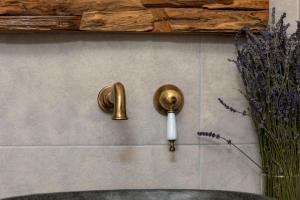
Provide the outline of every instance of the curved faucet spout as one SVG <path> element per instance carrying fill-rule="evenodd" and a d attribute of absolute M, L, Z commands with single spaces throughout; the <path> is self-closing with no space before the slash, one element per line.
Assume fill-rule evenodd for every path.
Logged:
<path fill-rule="evenodd" d="M 114 107 L 113 115 L 112 119 L 115 120 L 127 120 L 126 107 L 126 99 L 125 88 L 123 84 L 119 82 L 118 82 L 114 84 L 113 87 L 112 95 Z"/>
<path fill-rule="evenodd" d="M 102 89 L 99 93 L 98 98 L 97 97 L 99 107 L 105 112 L 107 113 L 111 113 L 113 114 L 112 119 L 115 120 L 127 120 L 126 107 L 126 101 L 125 88 L 123 84 L 119 82 L 118 82 L 111 86 L 107 86 L 103 88 Z"/>

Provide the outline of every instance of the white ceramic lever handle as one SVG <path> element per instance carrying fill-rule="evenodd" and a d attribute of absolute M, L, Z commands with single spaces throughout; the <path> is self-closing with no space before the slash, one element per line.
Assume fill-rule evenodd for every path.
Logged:
<path fill-rule="evenodd" d="M 176 121 L 175 113 L 170 112 L 169 114 L 168 112 L 167 121 L 167 139 L 169 140 L 170 144 L 170 151 L 175 151 L 175 142 L 177 138 L 177 134 Z"/>
<path fill-rule="evenodd" d="M 176 120 L 175 113 L 168 113 L 167 122 L 167 139 L 170 141 L 172 141 L 177 139 L 177 135 Z"/>

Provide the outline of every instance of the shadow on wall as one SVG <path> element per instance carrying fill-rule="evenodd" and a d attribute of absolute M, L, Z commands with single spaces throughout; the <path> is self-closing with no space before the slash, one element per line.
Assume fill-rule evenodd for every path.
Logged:
<path fill-rule="evenodd" d="M 78 32 L 66 33 L 68 32 L 41 33 L 21 32 L 13 32 L 11 33 L 0 33 L 0 43 L 5 44 L 24 44 L 28 45 L 41 44 L 64 43 L 81 41 L 92 42 L 101 42 L 105 41 L 114 42 L 124 42 L 128 41 L 141 42 L 149 41 L 154 42 L 162 42 L 185 43 L 193 43 L 198 42 L 203 40 L 206 42 L 214 43 L 218 43 L 221 41 L 227 43 L 233 43 L 234 34 L 227 35 L 223 34 L 222 35 L 216 34 L 172 34 L 134 33 L 112 33 Z M 227 41 L 223 39 L 228 38 Z"/>

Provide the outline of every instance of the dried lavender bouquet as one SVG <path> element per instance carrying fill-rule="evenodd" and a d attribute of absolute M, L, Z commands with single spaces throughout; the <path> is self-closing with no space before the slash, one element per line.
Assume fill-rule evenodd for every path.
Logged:
<path fill-rule="evenodd" d="M 257 35 L 253 34 L 249 29 L 243 28 L 237 35 L 235 39 L 237 52 L 237 60 L 230 60 L 235 63 L 240 73 L 245 89 L 242 93 L 248 101 L 249 105 L 248 112 L 252 119 L 258 134 L 263 174 L 265 174 L 265 186 L 264 191 L 267 196 L 275 197 L 279 200 L 300 200 L 300 120 L 300 22 L 298 22 L 298 27 L 296 32 L 290 35 L 287 32 L 289 25 L 284 22 L 286 14 L 282 15 L 278 22 L 275 22 L 275 9 L 273 9 L 272 21 L 268 27 Z M 246 37 L 246 41 L 241 40 L 244 34 Z"/>

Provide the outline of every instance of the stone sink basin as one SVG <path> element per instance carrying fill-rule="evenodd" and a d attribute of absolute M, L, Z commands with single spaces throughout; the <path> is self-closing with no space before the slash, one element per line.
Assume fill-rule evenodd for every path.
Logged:
<path fill-rule="evenodd" d="M 212 191 L 190 190 L 117 190 L 113 191 L 96 191 L 76 192 L 56 193 L 44 194 L 32 195 L 19 197 L 15 197 L 4 199 L 7 200 L 271 200 L 271 199 L 264 197 L 252 194 L 232 192 L 218 191 Z"/>

